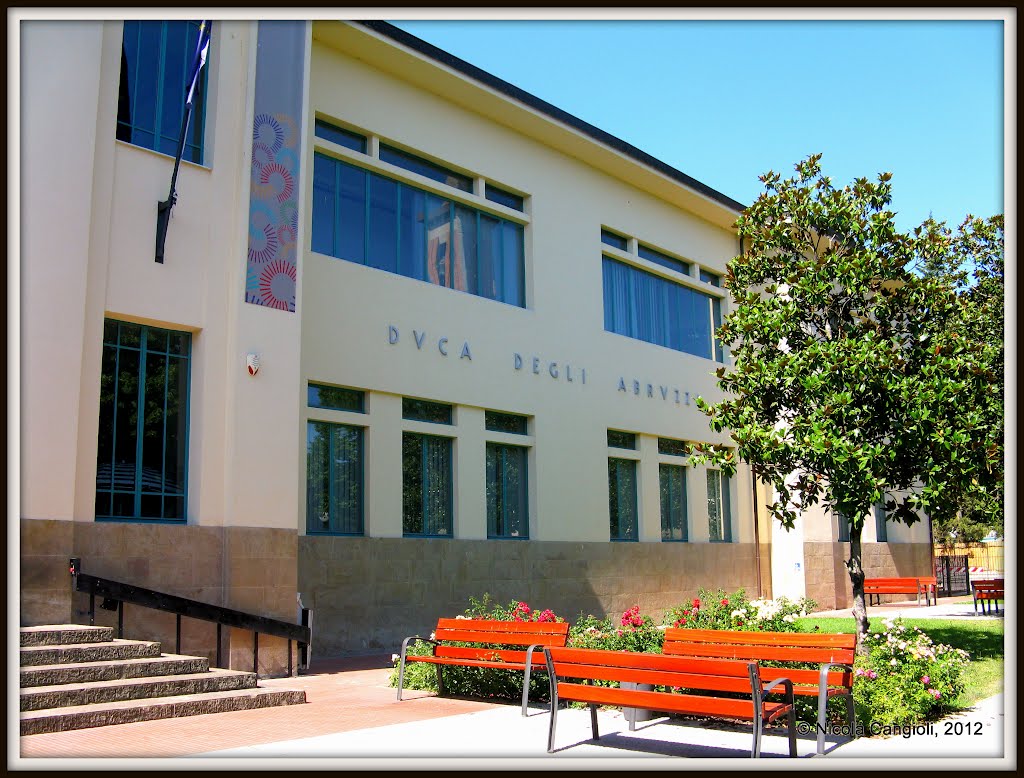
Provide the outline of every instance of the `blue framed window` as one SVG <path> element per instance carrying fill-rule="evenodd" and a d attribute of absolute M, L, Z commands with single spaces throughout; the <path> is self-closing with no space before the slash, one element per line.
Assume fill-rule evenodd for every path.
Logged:
<path fill-rule="evenodd" d="M 486 446 L 486 494 L 488 539 L 529 539 L 528 486 L 528 448 L 488 442 Z"/>
<path fill-rule="evenodd" d="M 520 196 L 502 189 L 489 183 L 485 183 L 485 198 L 489 200 L 503 205 L 517 211 L 524 211 L 524 198 Z"/>
<path fill-rule="evenodd" d="M 613 247 L 622 251 L 628 251 L 628 243 L 626 238 L 608 230 L 603 229 L 601 232 L 601 237 L 602 243 Z"/>
<path fill-rule="evenodd" d="M 487 410 L 485 413 L 485 429 L 491 431 L 502 432 L 510 434 L 526 435 L 528 430 L 528 420 L 526 416 L 519 415 Z"/>
<path fill-rule="evenodd" d="M 608 462 L 609 488 L 610 533 L 611 541 L 638 541 L 637 464 L 635 460 L 622 459 L 609 457 Z"/>
<path fill-rule="evenodd" d="M 709 539 L 713 542 L 732 542 L 730 479 L 718 470 L 707 470 L 707 491 L 709 530 Z"/>
<path fill-rule="evenodd" d="M 453 411 L 452 405 L 411 398 L 402 398 L 402 418 L 430 423 L 452 425 Z"/>
<path fill-rule="evenodd" d="M 721 277 L 702 268 L 700 269 L 700 280 L 706 283 L 712 284 L 713 286 L 720 287 L 721 285 Z"/>
<path fill-rule="evenodd" d="M 880 543 L 887 543 L 887 527 L 886 510 L 883 503 L 876 503 L 873 507 L 875 521 L 876 537 L 876 541 Z"/>
<path fill-rule="evenodd" d="M 104 322 L 100 394 L 95 513 L 97 519 L 122 519 L 182 522 L 186 521 L 191 334 L 109 319 Z"/>
<path fill-rule="evenodd" d="M 607 443 L 608 447 L 635 450 L 637 446 L 637 441 L 635 433 L 626 432 L 614 430 L 607 430 Z"/>
<path fill-rule="evenodd" d="M 322 534 L 362 535 L 364 526 L 363 511 L 364 457 L 363 428 L 309 420 L 307 424 L 307 534 Z"/>
<path fill-rule="evenodd" d="M 524 308 L 524 226 L 348 164 L 316 152 L 314 156 L 314 178 L 311 249 L 316 252 Z"/>
<path fill-rule="evenodd" d="M 407 537 L 451 537 L 453 533 L 453 496 L 452 439 L 437 436 L 403 432 L 402 445 L 403 535 Z"/>
<path fill-rule="evenodd" d="M 606 256 L 603 260 L 604 302 L 605 330 L 611 332 L 709 359 L 723 361 L 723 350 L 714 333 L 721 322 L 721 302 L 719 298 L 711 296 Z"/>
<path fill-rule="evenodd" d="M 658 450 L 659 454 L 683 457 L 689 456 L 690 450 L 690 446 L 685 441 L 674 439 L 659 437 L 658 442 Z"/>
<path fill-rule="evenodd" d="M 382 161 L 396 166 L 466 192 L 473 192 L 473 179 L 470 177 L 419 156 L 385 144 L 379 144 L 379 156 Z"/>
<path fill-rule="evenodd" d="M 199 31 L 199 21 L 124 21 L 123 33 L 116 137 L 120 140 L 172 156 L 177 153 L 191 64 L 197 46 Z M 201 72 L 181 158 L 201 165 L 203 159 L 203 141 L 205 122 L 208 65 Z"/>
<path fill-rule="evenodd" d="M 690 270 L 690 265 L 686 262 L 670 256 L 642 244 L 638 244 L 638 256 L 645 259 L 672 270 L 685 274 L 689 274 Z"/>
<path fill-rule="evenodd" d="M 686 480 L 686 467 L 679 465 L 661 463 L 659 467 L 661 522 L 661 536 L 663 541 L 673 541 L 686 542 L 688 538 Z"/>
<path fill-rule="evenodd" d="M 314 407 L 360 413 L 365 413 L 365 393 L 359 390 L 313 383 L 309 382 L 307 388 L 307 403 L 309 407 Z"/>
<path fill-rule="evenodd" d="M 361 153 L 367 153 L 367 140 L 365 136 L 336 126 L 322 119 L 315 119 L 315 136 L 321 138 Z"/>
<path fill-rule="evenodd" d="M 838 531 L 837 538 L 838 542 L 850 542 L 850 522 L 847 516 L 840 512 L 837 512 L 837 519 Z"/>

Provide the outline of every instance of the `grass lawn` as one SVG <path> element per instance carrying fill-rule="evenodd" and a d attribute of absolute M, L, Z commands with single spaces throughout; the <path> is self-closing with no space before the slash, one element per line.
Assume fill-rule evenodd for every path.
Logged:
<path fill-rule="evenodd" d="M 964 693 L 955 702 L 956 707 L 966 709 L 980 701 L 1003 691 L 1004 677 L 1004 624 L 1002 619 L 926 619 L 904 618 L 903 623 L 911 628 L 918 627 L 936 643 L 966 650 L 972 656 L 965 675 L 966 687 Z M 852 633 L 856 630 L 853 617 L 807 617 L 796 620 L 801 631 L 814 631 L 816 626 L 820 632 Z M 874 616 L 869 619 L 869 630 L 881 629 L 882 616 Z"/>

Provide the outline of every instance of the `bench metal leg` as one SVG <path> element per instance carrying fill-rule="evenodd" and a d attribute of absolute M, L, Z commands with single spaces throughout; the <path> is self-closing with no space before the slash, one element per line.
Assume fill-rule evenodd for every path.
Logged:
<path fill-rule="evenodd" d="M 548 745 L 547 749 L 548 753 L 553 752 L 556 727 L 556 720 L 559 703 L 558 699 L 557 690 L 554 684 L 551 684 L 552 688 L 550 698 L 550 713 L 549 730 Z"/>
<path fill-rule="evenodd" d="M 594 703 L 589 706 L 590 710 L 590 714 L 593 740 L 598 740 L 600 736 L 598 728 L 597 707 Z"/>

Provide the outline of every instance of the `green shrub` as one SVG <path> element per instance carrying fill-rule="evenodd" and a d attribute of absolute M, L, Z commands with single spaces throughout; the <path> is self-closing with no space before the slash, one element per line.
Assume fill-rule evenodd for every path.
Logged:
<path fill-rule="evenodd" d="M 580 648 L 595 648 L 607 650 L 621 650 L 652 653 L 661 653 L 664 634 L 663 627 L 659 627 L 650 616 L 640 616 L 639 606 L 633 606 L 616 619 L 611 618 L 599 619 L 591 615 L 581 616 L 570 629 L 568 645 Z"/>
<path fill-rule="evenodd" d="M 918 724 L 935 715 L 950 709 L 964 688 L 964 672 L 971 658 L 966 651 L 935 643 L 918 628 L 909 628 L 898 618 L 883 620 L 884 631 L 869 633 L 865 638 L 868 648 L 868 655 L 856 658 L 854 693 L 857 715 L 862 725 L 897 726 Z"/>

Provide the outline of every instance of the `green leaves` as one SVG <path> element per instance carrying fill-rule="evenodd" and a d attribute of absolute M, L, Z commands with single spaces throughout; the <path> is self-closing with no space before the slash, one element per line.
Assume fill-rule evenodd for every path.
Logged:
<path fill-rule="evenodd" d="M 736 303 L 717 333 L 734 358 L 732 369 L 718 369 L 718 384 L 729 396 L 714 405 L 698 402 L 716 430 L 728 430 L 736 443 L 735 454 L 775 489 L 778 499 L 768 510 L 784 526 L 792 528 L 797 512 L 819 503 L 850 516 L 858 529 L 876 501 L 893 500 L 896 520 L 913 523 L 923 511 L 961 510 L 967 494 L 991 507 L 991 495 L 1002 490 L 1003 261 L 1002 216 L 984 220 L 968 217 L 956 232 L 929 220 L 907 235 L 895 227 L 890 172 L 838 188 L 822 172 L 819 153 L 799 162 L 788 180 L 771 171 L 761 177 L 766 189 L 737 221 L 744 252 L 730 262 L 725 282 Z M 708 450 L 705 461 L 723 464 L 724 453 Z"/>

